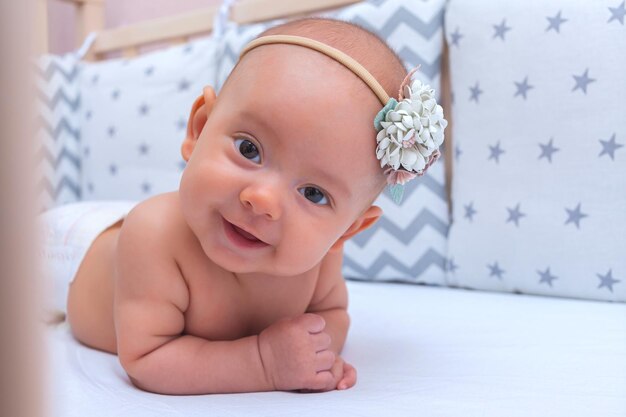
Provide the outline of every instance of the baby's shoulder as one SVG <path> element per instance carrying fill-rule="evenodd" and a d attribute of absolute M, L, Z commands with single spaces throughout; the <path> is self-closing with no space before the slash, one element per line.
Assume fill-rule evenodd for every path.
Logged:
<path fill-rule="evenodd" d="M 128 214 L 122 224 L 118 238 L 116 253 L 116 260 L 118 283 L 115 299 L 145 299 L 161 301 L 165 300 L 172 301 L 184 312 L 188 302 L 188 295 L 187 288 L 176 262 L 176 248 L 180 240 L 175 223 L 177 194 L 168 193 L 152 197 L 137 204 Z"/>
<path fill-rule="evenodd" d="M 173 237 L 177 233 L 179 233 L 182 219 L 177 192 L 170 192 L 153 196 L 137 204 L 128 214 L 123 223 L 122 230 L 128 233 L 140 233 L 144 239 L 157 239 L 162 242 L 164 238 Z"/>
<path fill-rule="evenodd" d="M 328 252 L 322 260 L 317 271 L 318 276 L 315 290 L 310 303 L 309 311 L 320 310 L 324 310 L 334 308 L 347 308 L 347 287 L 342 272 L 343 252 L 343 248 L 338 248 Z"/>

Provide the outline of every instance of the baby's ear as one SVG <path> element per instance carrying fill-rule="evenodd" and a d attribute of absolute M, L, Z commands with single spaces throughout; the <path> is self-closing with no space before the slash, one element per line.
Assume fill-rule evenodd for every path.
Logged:
<path fill-rule="evenodd" d="M 186 136 L 181 147 L 181 153 L 184 160 L 188 161 L 196 144 L 200 134 L 206 122 L 216 100 L 216 94 L 212 87 L 206 86 L 203 90 L 203 94 L 197 98 L 193 104 L 188 120 Z"/>
<path fill-rule="evenodd" d="M 342 236 L 334 243 L 330 250 L 342 248 L 344 242 L 360 232 L 372 226 L 381 216 L 383 212 L 381 208 L 377 206 L 372 205 L 359 216 Z"/>

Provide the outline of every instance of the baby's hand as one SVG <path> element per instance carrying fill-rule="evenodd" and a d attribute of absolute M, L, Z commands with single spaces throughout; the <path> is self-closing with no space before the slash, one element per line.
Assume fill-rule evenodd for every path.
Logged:
<path fill-rule="evenodd" d="M 339 390 L 347 389 L 353 387 L 356 383 L 356 369 L 351 365 L 346 362 L 339 356 L 337 356 L 335 363 L 332 368 L 331 371 L 336 382 L 336 388 Z"/>
<path fill-rule="evenodd" d="M 339 356 L 337 356 L 334 364 L 331 370 L 333 377 L 333 383 L 321 390 L 315 390 L 305 389 L 299 391 L 308 393 L 313 392 L 321 392 L 335 389 L 340 390 L 344 390 L 353 387 L 356 383 L 356 369 L 351 365 L 346 362 Z"/>
<path fill-rule="evenodd" d="M 324 332 L 325 322 L 322 317 L 311 313 L 307 313 L 292 319 L 286 319 L 278 321 L 261 332 L 259 336 L 259 350 L 267 378 L 276 390 L 326 390 L 335 388 L 337 381 L 331 371 L 336 363 L 336 356 L 330 349 L 331 339 L 328 333 Z"/>

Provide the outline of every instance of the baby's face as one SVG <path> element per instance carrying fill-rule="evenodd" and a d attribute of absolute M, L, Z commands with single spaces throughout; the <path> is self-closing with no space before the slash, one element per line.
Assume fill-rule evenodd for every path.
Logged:
<path fill-rule="evenodd" d="M 222 90 L 198 138 L 181 181 L 180 193 L 184 216 L 209 258 L 225 269 L 238 273 L 258 272 L 283 276 L 299 274 L 314 267 L 368 207 L 381 187 L 382 173 L 375 155 L 375 133 L 372 120 L 381 107 L 373 93 L 349 70 L 319 53 L 301 47 L 285 45 L 269 45 L 251 51 L 244 59 L 236 75 Z"/>

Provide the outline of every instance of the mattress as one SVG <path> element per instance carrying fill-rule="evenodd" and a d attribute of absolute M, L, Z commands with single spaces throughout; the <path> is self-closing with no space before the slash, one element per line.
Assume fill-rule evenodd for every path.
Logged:
<path fill-rule="evenodd" d="M 357 385 L 350 390 L 319 393 L 276 392 L 193 396 L 167 396 L 143 392 L 132 386 L 115 356 L 81 346 L 72 338 L 66 323 L 48 331 L 52 415 L 56 417 L 113 416 L 187 416 L 298 416 L 418 416 L 511 417 L 546 416 L 555 417 L 626 417 L 626 304 L 543 297 L 402 284 L 349 282 L 351 327 L 343 355 L 358 371 Z"/>

